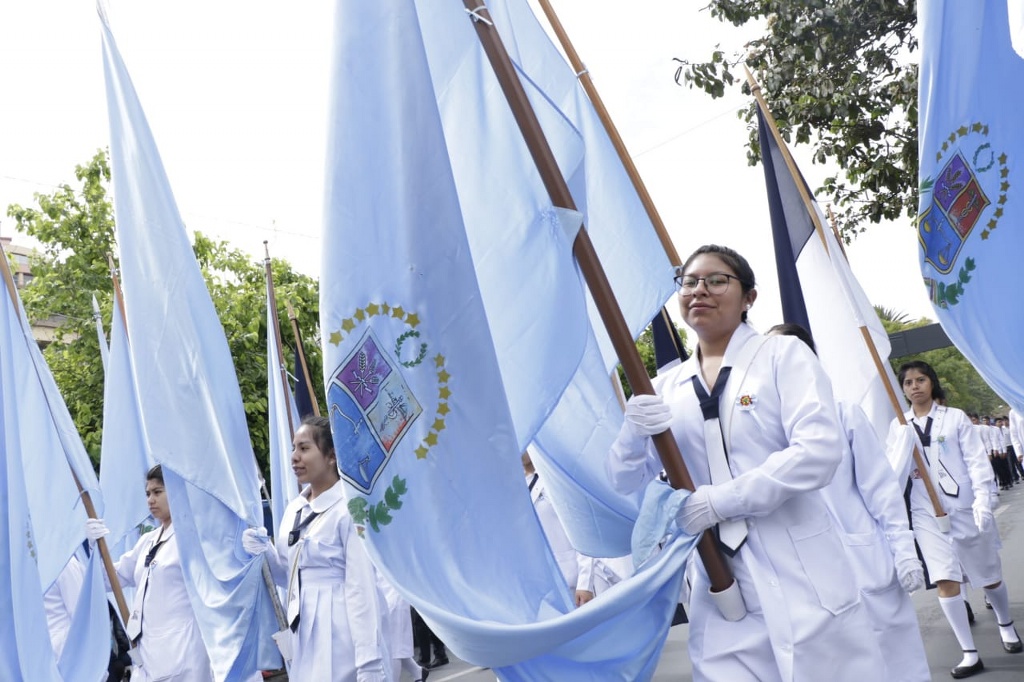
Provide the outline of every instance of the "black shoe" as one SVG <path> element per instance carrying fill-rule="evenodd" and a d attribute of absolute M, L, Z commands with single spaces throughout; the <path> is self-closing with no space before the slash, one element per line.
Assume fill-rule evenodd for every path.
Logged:
<path fill-rule="evenodd" d="M 432 670 L 441 666 L 448 665 L 450 661 L 446 655 L 436 657 L 426 666 L 427 670 Z"/>
<path fill-rule="evenodd" d="M 965 601 L 965 606 L 967 611 L 968 619 L 969 624 L 973 625 L 975 622 L 975 615 L 971 606 L 970 603 Z"/>
<path fill-rule="evenodd" d="M 422 672 L 422 676 L 414 682 L 427 682 L 430 670 L 425 668 L 421 666 Z"/>
<path fill-rule="evenodd" d="M 951 670 L 951 676 L 955 679 L 960 679 L 972 676 L 984 670 L 984 664 L 980 658 L 975 664 L 968 666 L 957 666 Z M 976 651 L 965 651 L 965 653 L 976 653 Z"/>
<path fill-rule="evenodd" d="M 988 600 L 987 596 L 985 597 L 984 598 L 984 603 L 987 609 L 992 610 L 993 608 L 991 604 Z"/>
<path fill-rule="evenodd" d="M 1017 637 L 1017 642 L 1010 642 L 1002 641 L 1002 645 L 1005 652 L 1014 654 L 1024 652 L 1024 643 L 1022 643 L 1014 627 L 1014 633 Z M 1000 625 L 1000 627 L 1006 627 L 1013 626 L 1013 620 L 1011 622 L 1005 625 Z"/>

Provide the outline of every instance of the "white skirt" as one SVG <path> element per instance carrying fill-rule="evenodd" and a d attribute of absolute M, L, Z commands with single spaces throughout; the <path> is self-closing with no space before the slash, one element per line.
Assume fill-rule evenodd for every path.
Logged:
<path fill-rule="evenodd" d="M 913 530 L 928 569 L 930 581 L 946 580 L 961 583 L 965 572 L 972 587 L 979 588 L 1002 581 L 1002 575 L 999 551 L 1001 544 L 995 525 L 984 533 L 980 532 L 974 523 L 973 512 L 969 509 L 952 509 L 948 511 L 951 528 L 948 534 L 941 533 L 932 511 L 912 508 Z"/>

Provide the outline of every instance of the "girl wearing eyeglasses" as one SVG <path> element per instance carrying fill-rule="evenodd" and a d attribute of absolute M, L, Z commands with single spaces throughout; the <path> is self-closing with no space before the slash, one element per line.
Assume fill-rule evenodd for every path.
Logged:
<path fill-rule="evenodd" d="M 303 420 L 293 439 L 292 467 L 303 490 L 287 507 L 275 543 L 271 545 L 263 528 L 243 531 L 243 547 L 252 555 L 266 553 L 275 581 L 286 590 L 286 611 L 291 632 L 292 656 L 288 678 L 297 682 L 328 680 L 335 682 L 387 682 L 391 663 L 386 643 L 385 602 L 377 586 L 374 570 L 347 508 L 328 419 L 311 415 Z"/>
<path fill-rule="evenodd" d="M 687 259 L 677 279 L 682 315 L 699 339 L 694 356 L 656 379 L 654 396 L 635 396 L 627 403 L 623 428 L 612 448 L 607 470 L 619 491 L 634 492 L 655 480 L 661 467 L 649 437 L 671 429 L 697 490 L 681 506 L 675 522 L 687 533 L 713 532 L 736 579 L 733 586 L 713 594 L 703 566 L 697 558 L 691 588 L 689 650 L 695 680 L 750 680 L 769 681 L 820 680 L 860 682 L 878 678 L 884 668 L 835 523 L 819 489 L 828 484 L 841 460 L 843 446 L 829 382 L 812 351 L 793 337 L 762 337 L 746 321 L 757 294 L 753 270 L 742 256 L 725 246 L 702 246 Z"/>
<path fill-rule="evenodd" d="M 135 587 L 135 597 L 125 631 L 132 643 L 133 681 L 154 682 L 205 682 L 213 679 L 210 663 L 186 589 L 161 466 L 157 465 L 147 473 L 146 494 L 150 514 L 160 525 L 142 536 L 133 548 L 114 563 L 122 587 Z M 101 519 L 89 519 L 86 526 L 86 535 L 92 541 L 104 536 L 109 532 Z"/>

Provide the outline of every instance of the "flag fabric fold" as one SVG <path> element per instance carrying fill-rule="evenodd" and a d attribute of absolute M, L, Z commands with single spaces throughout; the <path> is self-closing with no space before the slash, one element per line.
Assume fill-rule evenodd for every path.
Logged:
<path fill-rule="evenodd" d="M 0 679 L 16 682 L 63 680 L 52 646 L 43 605 L 43 593 L 53 584 L 83 540 L 86 515 L 75 478 L 102 509 L 95 473 L 51 374 L 33 337 L 20 301 L 5 276 L 0 279 L 0 429 L 3 465 L 0 469 L 0 504 L 4 505 L 0 527 L 0 550 L 5 558 L 0 563 L 0 611 L 8 616 L 0 620 Z M 105 606 L 99 620 L 94 609 L 82 608 L 76 618 L 88 627 L 69 634 L 63 661 L 95 679 L 106 667 L 107 615 Z M 106 601 L 102 584 L 83 586 L 80 605 L 93 600 Z"/>
<path fill-rule="evenodd" d="M 153 459 L 161 464 L 190 599 L 218 681 L 249 679 L 257 669 L 280 668 L 280 660 L 270 636 L 277 628 L 268 590 L 262 575 L 262 559 L 249 557 L 241 547 L 241 532 L 263 523 L 257 471 L 234 367 L 226 339 L 185 231 L 150 129 L 112 34 L 102 1 L 99 6 L 102 29 L 104 68 L 111 133 L 111 159 L 115 213 L 132 361 L 138 386 L 142 420 Z"/>
<path fill-rule="evenodd" d="M 271 282 L 268 278 L 267 285 L 267 353 L 269 440 L 268 456 L 270 463 L 271 487 L 270 492 L 274 534 L 281 526 L 284 511 L 290 500 L 299 493 L 299 486 L 291 465 L 291 458 L 293 430 L 298 429 L 300 422 L 298 411 L 290 389 L 282 379 L 284 372 L 281 362 L 282 355 L 275 329 L 279 323 L 276 310 L 272 308 Z"/>
<path fill-rule="evenodd" d="M 664 553 L 665 570 L 634 582 L 590 611 L 576 611 L 533 510 L 520 467 L 521 440 L 543 420 L 584 357 L 588 322 L 580 284 L 558 216 L 551 208 L 463 8 L 452 3 L 340 3 L 338 7 L 320 302 L 327 404 L 351 512 L 377 565 L 459 656 L 493 668 L 502 680 L 632 680 L 650 677 L 678 596 L 682 545 Z M 529 401 L 507 387 L 517 366 L 523 375 L 547 371 L 552 382 Z M 578 165 L 580 142 L 567 137 L 554 143 L 563 171 Z M 529 317 L 519 319 L 515 301 L 525 291 L 536 291 Z M 472 169 L 486 168 L 491 182 L 474 185 L 461 182 Z M 532 352 L 503 357 L 497 349 L 518 343 Z M 501 283 L 510 312 L 491 306 Z M 562 338 L 549 335 L 552 319 L 565 320 Z M 550 110 L 543 118 L 572 131 Z"/>
<path fill-rule="evenodd" d="M 919 210 L 917 224 L 920 266 L 937 318 L 948 336 L 990 386 L 1017 410 L 1024 408 L 1024 346 L 1018 341 L 1023 318 L 1013 294 L 1019 287 L 1019 256 L 1024 245 L 1020 227 L 1020 182 L 1014 174 L 1024 147 L 1020 132 L 1020 113 L 1024 97 L 1015 85 L 1024 81 L 1024 58 L 1013 46 L 1023 44 L 1024 4 L 1017 2 L 944 2 L 924 0 L 918 3 L 921 55 L 919 83 Z"/>
<path fill-rule="evenodd" d="M 110 532 L 108 539 L 109 546 L 129 550 L 122 540 L 138 540 L 138 533 L 134 531 L 149 515 L 145 492 L 146 475 L 152 464 L 141 418 L 125 323 L 119 307 L 115 304 L 111 325 L 110 350 L 104 386 L 104 425 L 101 446 L 100 488 L 107 493 L 103 517 Z"/>
<path fill-rule="evenodd" d="M 886 383 L 900 396 L 895 376 L 887 360 L 891 349 L 887 334 L 874 308 L 859 285 L 833 232 L 795 164 L 773 132 L 758 103 L 759 134 L 782 302 L 784 321 L 802 326 L 812 333 L 819 358 L 831 380 L 836 399 L 847 404 L 857 404 L 863 408 L 879 438 L 884 442 L 892 419 L 897 417 Z M 866 330 L 881 359 L 881 376 L 865 340 Z"/>

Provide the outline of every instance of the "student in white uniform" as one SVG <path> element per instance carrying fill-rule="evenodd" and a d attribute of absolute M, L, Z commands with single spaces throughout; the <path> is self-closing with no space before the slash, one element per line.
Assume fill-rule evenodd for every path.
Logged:
<path fill-rule="evenodd" d="M 323 417 L 310 416 L 304 419 L 293 440 L 292 466 L 299 484 L 307 486 L 287 507 L 273 547 L 262 528 L 243 531 L 243 547 L 253 556 L 266 552 L 276 582 L 286 589 L 288 618 L 292 631 L 292 659 L 288 678 L 297 682 L 391 682 L 391 659 L 387 646 L 386 606 L 376 582 L 375 572 L 347 509 L 328 420 Z"/>
<path fill-rule="evenodd" d="M 59 660 L 66 642 L 75 610 L 79 599 L 84 578 L 84 567 L 76 555 L 73 555 L 56 580 L 43 594 L 44 607 L 54 653 L 55 657 Z"/>
<path fill-rule="evenodd" d="M 686 533 L 697 534 L 718 525 L 717 539 L 735 554 L 727 559 L 738 584 L 715 596 L 702 564 L 697 563 L 690 600 L 689 652 L 696 680 L 757 680 L 761 682 L 828 679 L 832 682 L 878 680 L 885 666 L 859 596 L 851 566 L 821 488 L 830 481 L 842 458 L 843 442 L 827 377 L 812 352 L 799 339 L 761 336 L 745 322 L 756 295 L 754 275 L 746 260 L 730 248 L 712 245 L 702 247 L 689 257 L 677 277 L 682 314 L 699 339 L 694 356 L 656 379 L 657 396 L 635 396 L 627 403 L 625 424 L 613 446 L 607 466 L 614 486 L 629 493 L 654 480 L 661 468 L 649 436 L 671 429 L 697 489 L 685 501 L 677 520 Z M 734 607 L 737 585 L 746 613 Z"/>
<path fill-rule="evenodd" d="M 1008 424 L 1011 442 L 1014 452 L 1014 461 L 1010 463 L 1017 467 L 1019 473 L 1024 477 L 1024 464 L 1022 464 L 1022 458 L 1024 458 L 1024 419 L 1017 410 L 1011 409 L 1008 416 Z"/>
<path fill-rule="evenodd" d="M 399 681 L 403 670 L 408 672 L 414 682 L 426 682 L 430 671 L 418 664 L 414 658 L 414 648 L 411 611 L 409 604 L 391 584 L 379 572 L 376 572 L 378 586 L 385 600 L 387 612 L 385 616 L 389 635 L 389 651 L 392 663 L 392 680 Z"/>
<path fill-rule="evenodd" d="M 161 468 L 158 464 L 147 473 L 146 495 L 150 513 L 161 526 L 142 536 L 134 548 L 115 561 L 115 569 L 122 587 L 135 587 L 135 597 L 125 631 L 135 646 L 132 651 L 133 667 L 132 680 L 146 682 L 205 682 L 213 679 L 210 663 L 187 592 Z M 101 519 L 90 519 L 86 525 L 86 535 L 92 541 L 109 533 Z"/>
<path fill-rule="evenodd" d="M 842 531 L 842 537 L 879 645 L 884 655 L 886 670 L 878 677 L 891 682 L 929 682 L 931 676 L 916 614 L 908 594 L 924 587 L 923 567 L 917 555 L 902 492 L 885 451 L 865 413 L 859 406 L 837 402 L 839 417 L 849 447 L 844 448 L 843 460 L 831 483 L 822 489 L 830 508 Z M 795 336 L 815 350 L 810 333 L 797 324 L 781 324 L 770 328 L 769 335 L 781 334 Z"/>
<path fill-rule="evenodd" d="M 558 517 L 542 481 L 533 464 L 529 454 L 524 452 L 521 458 L 528 487 L 534 507 L 548 543 L 557 562 L 576 606 L 581 606 L 592 600 L 595 595 L 593 581 L 594 559 L 580 553 L 572 546 Z"/>
<path fill-rule="evenodd" d="M 904 414 L 909 425 L 901 426 L 897 419 L 891 423 L 888 443 L 891 448 L 900 440 L 901 431 L 913 428 L 930 472 L 919 472 L 910 458 L 900 477 L 901 481 L 912 479 L 910 499 L 913 528 L 931 578 L 937 585 L 940 605 L 964 652 L 963 659 L 950 673 L 957 679 L 976 674 L 985 668 L 974 645 L 960 586 L 964 572 L 974 587 L 982 586 L 996 616 L 1004 650 L 1018 654 L 1023 648 L 1013 624 L 1007 589 L 1003 581 L 999 553 L 1000 543 L 993 513 L 994 496 L 991 492 L 991 472 L 984 444 L 962 410 L 941 405 L 937 401 L 945 395 L 933 368 L 923 361 L 907 362 L 900 368 L 899 381 L 912 408 Z M 949 532 L 943 532 L 921 478 L 929 474 L 948 518 Z"/>

